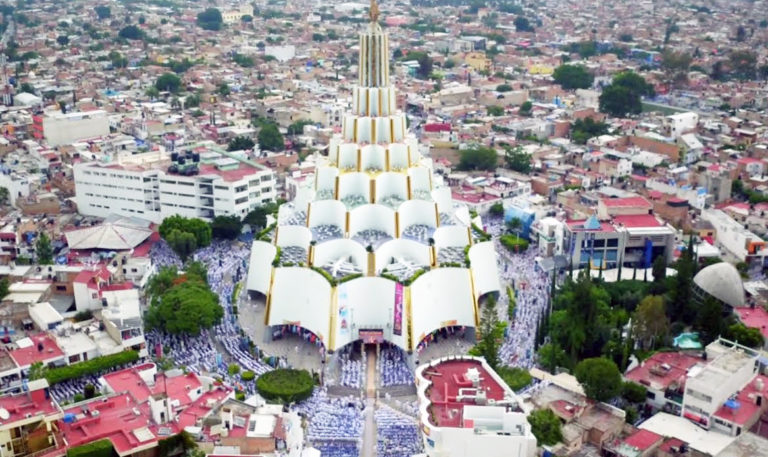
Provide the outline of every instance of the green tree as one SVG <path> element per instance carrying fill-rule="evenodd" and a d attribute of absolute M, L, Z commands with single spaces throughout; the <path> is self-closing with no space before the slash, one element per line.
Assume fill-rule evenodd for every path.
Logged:
<path fill-rule="evenodd" d="M 476 145 L 460 152 L 460 159 L 458 167 L 461 170 L 486 170 L 490 171 L 496 169 L 498 165 L 498 156 L 495 149 L 484 146 Z"/>
<path fill-rule="evenodd" d="M 267 220 L 267 215 L 271 213 L 267 210 L 269 209 L 264 206 L 260 206 L 248 213 L 244 219 L 244 222 L 250 225 L 255 228 L 262 228 L 266 226 Z"/>
<path fill-rule="evenodd" d="M 182 86 L 182 82 L 180 77 L 173 73 L 165 73 L 158 77 L 155 83 L 155 88 L 159 91 L 166 91 L 174 94 L 179 92 Z"/>
<path fill-rule="evenodd" d="M 128 25 L 120 30 L 117 35 L 121 38 L 129 40 L 140 40 L 144 38 L 144 33 L 138 26 L 132 25 Z"/>
<path fill-rule="evenodd" d="M 647 389 L 643 386 L 639 384 L 632 382 L 624 382 L 622 386 L 622 397 L 628 401 L 634 403 L 643 403 L 646 399 Z"/>
<path fill-rule="evenodd" d="M 757 56 L 754 52 L 742 50 L 733 50 L 729 53 L 728 60 L 728 65 L 731 71 L 731 75 L 737 79 L 742 80 L 751 80 L 756 78 L 757 70 Z"/>
<path fill-rule="evenodd" d="M 242 227 L 242 223 L 238 216 L 216 216 L 211 223 L 213 237 L 216 238 L 233 240 L 240 234 Z"/>
<path fill-rule="evenodd" d="M 693 304 L 693 278 L 696 271 L 693 257 L 692 240 L 687 249 L 684 250 L 675 265 L 676 273 L 672 282 L 673 286 L 669 292 L 668 313 L 672 322 L 681 320 L 688 324 L 692 324 L 696 316 L 696 310 Z"/>
<path fill-rule="evenodd" d="M 700 339 L 704 345 L 708 344 L 716 339 L 720 336 L 725 334 L 727 329 L 725 320 L 723 314 L 723 306 L 718 300 L 711 296 L 707 295 L 700 307 L 695 323 L 695 327 L 699 332 Z"/>
<path fill-rule="evenodd" d="M 548 343 L 541 346 L 537 352 L 539 363 L 546 371 L 554 374 L 557 367 L 567 367 L 571 364 L 568 356 L 562 348 L 555 343 Z"/>
<path fill-rule="evenodd" d="M 300 135 L 303 134 L 304 128 L 305 126 L 313 124 L 312 121 L 306 120 L 302 120 L 291 123 L 287 129 L 287 134 L 290 136 Z"/>
<path fill-rule="evenodd" d="M 499 364 L 498 352 L 502 342 L 506 323 L 499 321 L 496 309 L 496 302 L 493 296 L 489 295 L 483 305 L 482 315 L 480 321 L 480 327 L 478 330 L 480 335 L 480 339 L 476 345 L 470 349 L 469 354 L 485 358 L 486 361 L 494 370 Z"/>
<path fill-rule="evenodd" d="M 692 60 L 692 56 L 690 54 L 683 52 L 677 52 L 667 48 L 662 54 L 661 67 L 665 75 L 665 80 L 670 86 L 678 87 L 686 83 L 688 78 L 688 74 Z"/>
<path fill-rule="evenodd" d="M 669 323 L 666 314 L 663 296 L 658 296 L 650 295 L 642 300 L 633 315 L 632 324 L 632 334 L 640 343 L 642 347 L 653 349 L 659 341 L 663 341 L 669 329 Z"/>
<path fill-rule="evenodd" d="M 598 136 L 603 135 L 608 133 L 608 125 L 602 122 L 596 121 L 590 117 L 582 119 L 577 119 L 571 126 L 571 139 L 577 144 L 586 144 L 589 139 Z"/>
<path fill-rule="evenodd" d="M 497 85 L 496 90 L 498 92 L 509 92 L 513 90 L 512 86 L 508 84 L 504 83 L 504 84 Z"/>
<path fill-rule="evenodd" d="M 227 96 L 231 94 L 231 90 L 229 86 L 226 82 L 223 82 L 218 85 L 217 90 L 218 93 L 223 96 Z"/>
<path fill-rule="evenodd" d="M 96 13 L 99 20 L 108 19 L 111 15 L 111 11 L 109 6 L 100 5 L 93 8 Z"/>
<path fill-rule="evenodd" d="M 737 28 L 736 34 L 735 38 L 737 42 L 741 42 L 745 41 L 747 37 L 747 33 L 745 28 L 743 25 L 739 25 Z"/>
<path fill-rule="evenodd" d="M 7 277 L 3 277 L 0 281 L 0 300 L 7 296 L 9 292 L 10 282 Z"/>
<path fill-rule="evenodd" d="M 241 18 L 241 22 L 246 23 L 252 23 L 253 21 L 253 16 L 249 15 L 243 15 Z"/>
<path fill-rule="evenodd" d="M 57 38 L 57 43 L 61 46 L 65 46 L 69 44 L 69 40 L 68 36 L 64 35 L 59 35 Z"/>
<path fill-rule="evenodd" d="M 534 28 L 530 25 L 530 21 L 526 18 L 522 16 L 517 16 L 514 21 L 514 25 L 516 29 L 516 31 L 521 32 L 533 32 Z"/>
<path fill-rule="evenodd" d="M 663 295 L 666 291 L 666 272 L 667 268 L 666 259 L 664 256 L 659 256 L 653 261 L 652 268 L 653 281 L 651 284 L 649 291 L 651 295 Z"/>
<path fill-rule="evenodd" d="M 216 8 L 208 8 L 197 15 L 197 25 L 202 28 L 206 30 L 219 31 L 222 27 L 223 23 L 223 19 L 220 11 Z"/>
<path fill-rule="evenodd" d="M 0 187 L 0 205 L 6 205 L 10 203 L 9 200 L 9 195 L 10 197 L 9 191 L 8 189 L 4 187 Z"/>
<path fill-rule="evenodd" d="M 518 113 L 523 116 L 527 116 L 527 117 L 531 116 L 533 105 L 531 101 L 525 101 L 520 107 Z"/>
<path fill-rule="evenodd" d="M 742 323 L 735 323 L 728 327 L 725 333 L 725 337 L 732 341 L 736 341 L 741 344 L 749 347 L 758 348 L 763 347 L 764 339 L 760 329 L 756 328 L 747 327 Z"/>
<path fill-rule="evenodd" d="M 427 79 L 432 72 L 433 64 L 433 59 L 426 52 L 422 51 L 410 51 L 405 58 L 408 60 L 415 60 L 419 63 L 419 68 L 417 71 L 417 75 L 422 79 Z"/>
<path fill-rule="evenodd" d="M 628 114 L 639 114 L 642 110 L 642 104 L 641 100 L 643 96 L 653 96 L 655 93 L 653 87 L 649 84 L 639 75 L 631 71 L 624 71 L 614 76 L 612 83 L 607 87 L 603 91 L 599 98 L 599 103 L 601 111 L 617 117 L 624 117 Z"/>
<path fill-rule="evenodd" d="M 558 66 L 552 74 L 553 80 L 564 89 L 568 90 L 575 89 L 586 89 L 592 86 L 595 77 L 582 65 L 569 65 L 567 64 Z"/>
<path fill-rule="evenodd" d="M 592 399 L 603 402 L 611 400 L 621 393 L 623 385 L 620 371 L 614 362 L 606 358 L 599 357 L 582 360 L 575 368 L 575 374 L 576 378 L 582 386 L 587 396 Z"/>
<path fill-rule="evenodd" d="M 246 136 L 237 136 L 230 140 L 227 147 L 228 151 L 237 151 L 249 149 L 253 149 L 255 145 L 254 141 L 250 138 Z"/>
<path fill-rule="evenodd" d="M 503 204 L 500 202 L 495 202 L 489 209 L 489 214 L 493 216 L 499 217 L 503 216 L 504 212 Z"/>
<path fill-rule="evenodd" d="M 186 281 L 173 286 L 162 295 L 153 301 L 146 314 L 146 322 L 150 328 L 157 328 L 169 333 L 176 334 L 183 333 L 193 335 L 198 335 L 201 329 L 210 328 L 219 322 L 223 316 L 223 310 L 218 301 L 218 296 L 205 285 L 196 281 Z"/>
<path fill-rule="evenodd" d="M 177 268 L 174 266 L 165 266 L 160 268 L 158 272 L 151 277 L 147 286 L 147 292 L 150 297 L 160 296 L 172 287 L 173 287 L 179 276 Z"/>
<path fill-rule="evenodd" d="M 531 155 L 525 152 L 522 147 L 518 145 L 512 148 L 506 147 L 504 158 L 507 168 L 525 174 L 531 173 Z"/>
<path fill-rule="evenodd" d="M 276 124 L 272 123 L 268 123 L 261 128 L 258 135 L 258 141 L 259 145 L 262 150 L 278 151 L 282 151 L 285 147 L 284 139 Z"/>
<path fill-rule="evenodd" d="M 29 380 L 34 380 L 41 379 L 45 378 L 48 372 L 48 367 L 41 362 L 38 361 L 31 364 L 29 370 L 28 376 Z"/>
<path fill-rule="evenodd" d="M 166 238 L 166 241 L 173 251 L 180 257 L 182 261 L 185 261 L 198 247 L 194 234 L 176 229 L 173 229 Z"/>
<path fill-rule="evenodd" d="M 552 445 L 556 444 L 562 440 L 562 425 L 559 418 L 555 415 L 553 411 L 549 409 L 540 409 L 532 412 L 528 415 L 527 420 L 531 426 L 531 431 L 536 438 L 538 445 Z"/>
<path fill-rule="evenodd" d="M 487 114 L 490 116 L 498 117 L 499 116 L 503 116 L 505 112 L 504 107 L 496 105 L 492 105 L 487 107 Z"/>
<path fill-rule="evenodd" d="M 313 33 L 312 36 L 312 40 L 316 42 L 322 42 L 326 40 L 326 36 L 320 33 Z"/>
<path fill-rule="evenodd" d="M 37 263 L 41 265 L 49 265 L 53 264 L 53 250 L 51 244 L 50 239 L 46 233 L 42 232 L 39 236 L 36 242 L 36 249 Z"/>

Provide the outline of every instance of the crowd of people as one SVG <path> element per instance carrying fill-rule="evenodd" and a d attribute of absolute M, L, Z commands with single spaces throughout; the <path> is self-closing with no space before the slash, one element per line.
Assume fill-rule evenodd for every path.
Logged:
<path fill-rule="evenodd" d="M 323 457 L 356 457 L 360 455 L 364 420 L 364 403 L 358 398 L 349 397 L 343 398 L 329 396 L 324 388 L 316 388 L 310 398 L 296 406 L 296 410 L 309 420 L 306 435 L 308 444 L 320 450 Z"/>
<path fill-rule="evenodd" d="M 378 407 L 374 414 L 377 434 L 377 457 L 409 457 L 423 452 L 423 445 L 420 434 L 418 422 L 415 418 L 407 416 L 385 405 Z"/>
<path fill-rule="evenodd" d="M 383 347 L 380 351 L 377 361 L 377 369 L 379 377 L 379 382 L 381 387 L 387 387 L 397 385 L 408 385 L 414 383 L 414 376 L 407 360 L 407 356 L 402 349 L 393 346 L 391 347 Z"/>
<path fill-rule="evenodd" d="M 338 352 L 338 357 L 340 364 L 340 369 L 339 384 L 346 387 L 359 388 L 363 387 L 365 379 L 365 371 L 366 361 L 364 351 L 361 358 L 355 358 L 353 352 L 353 345 L 348 345 Z"/>

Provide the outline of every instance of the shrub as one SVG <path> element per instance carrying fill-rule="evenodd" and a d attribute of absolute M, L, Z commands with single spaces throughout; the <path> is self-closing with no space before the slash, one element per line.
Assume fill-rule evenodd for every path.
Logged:
<path fill-rule="evenodd" d="M 528 371 L 524 369 L 516 367 L 512 368 L 508 367 L 498 367 L 496 371 L 508 386 L 514 391 L 518 391 L 530 385 L 532 381 L 532 377 Z"/>
<path fill-rule="evenodd" d="M 138 352 L 134 351 L 124 351 L 118 353 L 100 357 L 72 365 L 49 369 L 46 374 L 45 377 L 51 385 L 62 382 L 67 380 L 79 378 L 88 375 L 97 374 L 112 368 L 130 364 L 138 360 Z"/>
<path fill-rule="evenodd" d="M 491 236 L 491 235 L 486 232 L 479 227 L 474 223 L 471 224 L 472 229 L 481 241 L 490 241 L 492 237 Z"/>
<path fill-rule="evenodd" d="M 237 391 L 235 395 L 236 400 L 240 401 L 244 401 L 245 399 L 245 393 L 241 391 Z"/>
<path fill-rule="evenodd" d="M 91 319 L 93 318 L 93 314 L 91 310 L 85 310 L 77 313 L 73 318 L 75 322 L 80 322 Z"/>
<path fill-rule="evenodd" d="M 255 374 L 253 371 L 247 370 L 249 371 L 244 371 L 241 375 L 241 379 L 244 381 L 251 381 L 255 379 Z"/>
<path fill-rule="evenodd" d="M 230 375 L 234 375 L 238 373 L 240 370 L 240 366 L 236 364 L 230 364 L 228 367 L 228 372 Z"/>
<path fill-rule="evenodd" d="M 256 384 L 259 394 L 266 399 L 280 402 L 286 404 L 304 400 L 310 396 L 314 387 L 312 377 L 309 372 L 305 370 L 285 369 L 278 369 L 266 373 L 259 377 Z"/>
<path fill-rule="evenodd" d="M 528 249 L 529 243 L 528 241 L 515 235 L 511 234 L 505 234 L 500 237 L 500 241 L 503 246 L 507 248 L 511 252 L 522 252 Z"/>
<path fill-rule="evenodd" d="M 622 389 L 622 395 L 627 401 L 635 403 L 641 403 L 645 401 L 646 397 L 646 388 L 639 384 L 632 382 L 624 382 Z"/>
<path fill-rule="evenodd" d="M 113 457 L 115 454 L 111 441 L 107 439 L 103 439 L 98 441 L 94 441 L 83 445 L 71 448 L 67 452 L 67 457 Z"/>

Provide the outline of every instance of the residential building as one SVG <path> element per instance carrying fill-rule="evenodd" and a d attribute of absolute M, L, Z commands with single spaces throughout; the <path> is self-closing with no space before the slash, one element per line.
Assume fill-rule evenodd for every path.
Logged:
<path fill-rule="evenodd" d="M 64 113 L 59 112 L 51 113 L 46 113 L 42 118 L 42 128 L 44 137 L 49 146 L 57 146 L 65 144 L 69 144 L 84 139 L 108 135 L 110 132 L 108 113 L 100 109 L 95 111 Z"/>

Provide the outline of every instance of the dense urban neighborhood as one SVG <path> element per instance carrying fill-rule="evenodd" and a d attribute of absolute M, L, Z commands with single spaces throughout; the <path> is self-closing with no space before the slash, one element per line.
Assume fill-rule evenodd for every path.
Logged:
<path fill-rule="evenodd" d="M 0 0 L 0 457 L 768 457 L 768 1 L 429 0 L 309 1 L 285 0 Z"/>

